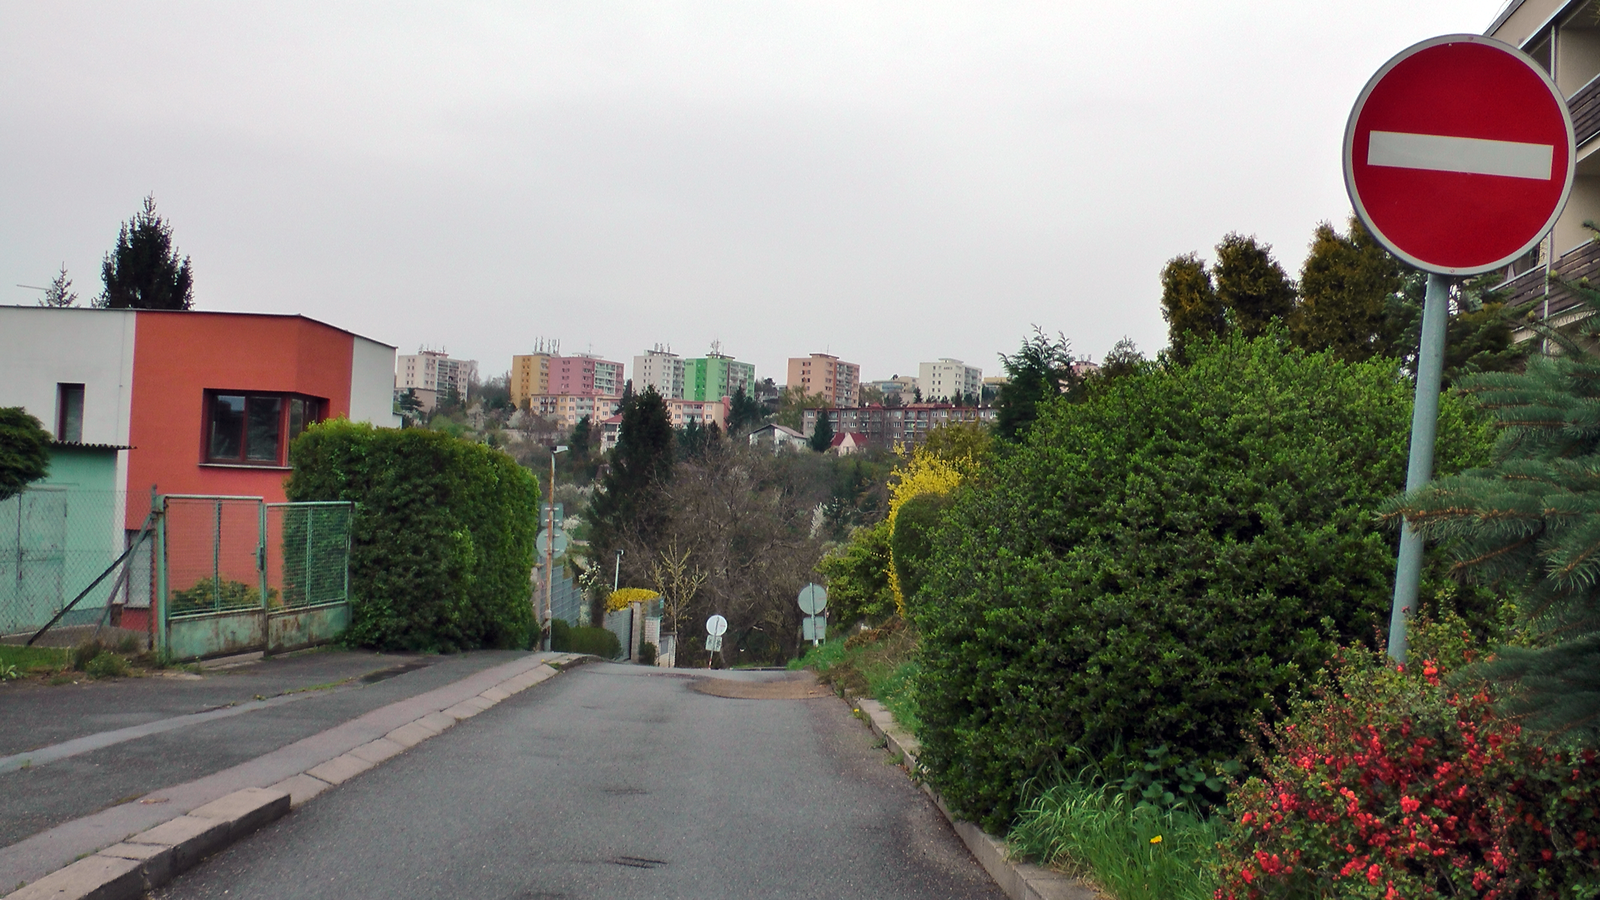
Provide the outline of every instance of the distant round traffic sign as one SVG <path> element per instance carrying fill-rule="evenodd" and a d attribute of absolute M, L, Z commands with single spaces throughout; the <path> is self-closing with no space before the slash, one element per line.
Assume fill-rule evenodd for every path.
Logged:
<path fill-rule="evenodd" d="M 728 622 L 721 614 L 713 614 L 706 622 L 707 633 L 713 637 L 718 637 L 726 633 Z"/>
<path fill-rule="evenodd" d="M 821 585 L 812 583 L 807 585 L 800 591 L 798 599 L 800 609 L 808 615 L 818 615 L 826 608 L 827 592 Z"/>
<path fill-rule="evenodd" d="M 1349 116 L 1343 150 L 1346 186 L 1358 217 L 1389 251 L 1420 269 L 1447 275 L 1472 275 L 1500 268 L 1532 249 L 1552 227 L 1568 199 L 1575 171 L 1574 129 L 1565 100 L 1545 72 L 1527 56 L 1500 41 L 1476 35 L 1448 35 L 1423 41 L 1394 56 L 1368 81 Z"/>

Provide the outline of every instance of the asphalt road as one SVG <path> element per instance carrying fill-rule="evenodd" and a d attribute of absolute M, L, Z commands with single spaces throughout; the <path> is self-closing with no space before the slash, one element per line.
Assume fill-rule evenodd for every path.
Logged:
<path fill-rule="evenodd" d="M 1003 898 L 942 817 L 838 699 L 736 699 L 699 692 L 692 674 L 597 662 L 580 667 L 505 702 L 343 785 L 218 855 L 152 895 L 157 898 L 621 898 Z M 737 682 L 782 680 L 786 673 L 718 673 Z"/>
<path fill-rule="evenodd" d="M 351 651 L 322 651 L 277 659 L 188 679 L 154 677 L 65 685 L 7 685 L 0 688 L 0 756 L 27 763 L 26 767 L 0 765 L 0 846 L 6 846 L 61 823 L 174 784 L 186 782 L 236 765 L 405 697 L 418 694 L 525 654 L 510 652 L 483 652 L 453 656 L 393 656 Z M 47 762 L 33 760 L 41 751 L 67 741 L 104 735 L 115 740 L 117 730 L 166 722 L 179 727 Z M 174 721 L 211 712 L 230 712 L 242 709 L 244 713 L 193 723 Z"/>

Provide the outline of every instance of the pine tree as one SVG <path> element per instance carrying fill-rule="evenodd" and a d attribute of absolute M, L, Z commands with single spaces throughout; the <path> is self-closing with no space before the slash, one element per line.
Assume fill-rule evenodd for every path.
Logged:
<path fill-rule="evenodd" d="M 1296 295 L 1295 287 L 1279 264 L 1272 258 L 1270 245 L 1259 245 L 1253 237 L 1246 237 L 1235 232 L 1227 235 L 1216 247 L 1217 261 L 1213 269 L 1217 300 L 1231 314 L 1234 325 L 1247 337 L 1255 337 L 1265 332 L 1273 321 L 1284 319 L 1293 311 Z"/>
<path fill-rule="evenodd" d="M 647 386 L 643 392 L 635 395 L 623 408 L 617 444 L 611 455 L 609 467 L 602 481 L 601 490 L 591 503 L 593 558 L 604 559 L 630 537 L 651 544 L 667 520 L 668 514 L 660 500 L 661 488 L 671 477 L 675 456 L 676 440 L 665 402 L 653 387 Z"/>
<path fill-rule="evenodd" d="M 103 260 L 102 272 L 104 291 L 96 304 L 104 307 L 171 310 L 187 310 L 193 305 L 193 293 L 190 260 L 186 255 L 180 260 L 172 242 L 172 227 L 157 214 L 153 196 L 146 196 L 142 211 L 121 226 L 116 246 Z"/>
<path fill-rule="evenodd" d="M 1600 742 L 1600 417 L 1600 350 L 1600 292 L 1567 285 L 1596 312 L 1568 333 L 1533 325 L 1560 353 L 1532 356 L 1522 373 L 1495 372 L 1463 376 L 1458 383 L 1492 415 L 1500 433 L 1493 465 L 1439 480 L 1390 504 L 1386 514 L 1392 521 L 1403 515 L 1428 538 L 1450 545 L 1460 574 L 1504 592 L 1516 604 L 1532 646 L 1508 646 L 1481 671 L 1514 687 L 1508 706 L 1537 728 L 1567 731 L 1592 746 Z"/>
<path fill-rule="evenodd" d="M 998 437 L 1019 443 L 1039 416 L 1039 405 L 1059 396 L 1064 388 L 1070 388 L 1074 385 L 1070 344 L 1061 333 L 1053 342 L 1036 325 L 1034 336 L 1024 341 L 1022 347 L 1013 355 L 1000 355 L 1009 381 L 1002 387 L 996 402 L 995 429 Z"/>
<path fill-rule="evenodd" d="M 75 307 L 79 295 L 71 290 L 72 282 L 63 263 L 59 272 L 52 281 L 39 303 L 42 307 L 60 308 Z"/>
<path fill-rule="evenodd" d="M 826 409 L 819 409 L 813 433 L 809 440 L 809 445 L 812 450 L 819 453 L 826 452 L 831 446 L 834 434 Z"/>
<path fill-rule="evenodd" d="M 1223 334 L 1227 326 L 1227 320 L 1206 267 L 1196 254 L 1191 253 L 1168 260 L 1160 275 L 1162 289 L 1162 310 L 1169 327 L 1169 344 L 1176 358 L 1183 359 L 1189 345 L 1194 341 Z"/>
<path fill-rule="evenodd" d="M 1378 244 L 1356 217 L 1350 217 L 1348 235 L 1340 235 L 1328 222 L 1320 223 L 1315 230 L 1310 251 L 1302 267 L 1299 288 L 1301 301 L 1289 319 L 1290 336 L 1296 345 L 1313 352 L 1325 350 L 1348 362 L 1360 362 L 1385 351 L 1394 338 L 1388 332 L 1390 298 L 1401 289 L 1401 263 Z"/>

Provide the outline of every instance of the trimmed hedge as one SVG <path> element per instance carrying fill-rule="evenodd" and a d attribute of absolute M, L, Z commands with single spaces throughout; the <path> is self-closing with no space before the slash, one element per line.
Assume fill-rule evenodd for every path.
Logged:
<path fill-rule="evenodd" d="M 351 568 L 352 622 L 345 638 L 348 643 L 382 649 L 455 651 L 483 647 L 526 647 L 537 628 L 532 616 L 530 579 L 538 524 L 539 490 L 535 477 L 501 452 L 435 431 L 383 429 L 339 419 L 312 426 L 291 445 L 290 460 L 294 470 L 285 487 L 291 501 L 346 500 L 357 504 L 352 526 Z"/>
<path fill-rule="evenodd" d="M 1373 511 L 1404 484 L 1412 392 L 1390 359 L 1353 364 L 1295 350 L 1270 335 L 1253 341 L 1237 337 L 1192 349 L 1192 366 L 1169 365 L 1102 383 L 1082 403 L 1052 402 L 1023 444 L 957 497 L 935 539 L 937 554 L 913 614 L 922 636 L 918 697 L 923 757 L 932 781 L 958 814 L 1001 832 L 1010 824 L 1027 780 L 1097 767 L 1100 777 L 1161 796 L 1221 762 L 1241 758 L 1256 715 L 1271 719 L 1343 643 L 1370 641 L 1388 619 L 1396 537 L 1378 527 Z M 1488 436 L 1457 397 L 1447 396 L 1441 406 L 1438 469 L 1448 473 L 1486 455 Z"/>

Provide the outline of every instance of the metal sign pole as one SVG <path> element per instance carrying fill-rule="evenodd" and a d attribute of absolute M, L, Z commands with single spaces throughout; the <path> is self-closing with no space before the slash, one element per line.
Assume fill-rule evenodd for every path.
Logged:
<path fill-rule="evenodd" d="M 1446 276 L 1430 272 L 1428 277 L 1419 350 L 1410 450 L 1406 486 L 1407 492 L 1419 489 L 1431 480 L 1448 321 L 1449 283 Z M 1407 614 L 1415 612 L 1419 590 L 1424 541 L 1407 520 L 1403 527 L 1397 563 L 1388 645 L 1389 656 L 1402 664 L 1407 656 Z"/>

